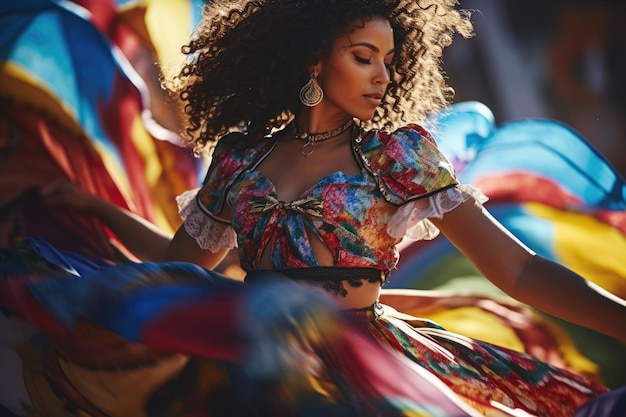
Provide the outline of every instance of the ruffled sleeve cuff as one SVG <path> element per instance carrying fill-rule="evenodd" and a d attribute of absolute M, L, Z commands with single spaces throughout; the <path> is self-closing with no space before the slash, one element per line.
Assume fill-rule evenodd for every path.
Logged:
<path fill-rule="evenodd" d="M 205 250 L 208 250 L 214 253 L 222 249 L 232 249 L 237 247 L 237 237 L 232 225 L 217 221 L 209 216 L 201 210 L 196 200 L 200 188 L 187 191 L 176 197 L 179 214 L 183 221 L 185 230 L 190 236 L 194 238 L 200 247 Z"/>
<path fill-rule="evenodd" d="M 461 184 L 450 188 L 445 189 L 432 195 L 427 198 L 410 201 L 401 206 L 397 212 L 391 218 L 387 226 L 387 231 L 391 237 L 398 238 L 406 237 L 415 240 L 431 240 L 440 234 L 439 229 L 427 219 L 431 218 L 435 218 L 439 219 L 443 218 L 444 214 L 454 209 L 464 202 L 472 198 L 478 203 L 482 205 L 488 200 L 487 196 L 483 194 L 481 190 L 472 185 L 466 184 Z"/>

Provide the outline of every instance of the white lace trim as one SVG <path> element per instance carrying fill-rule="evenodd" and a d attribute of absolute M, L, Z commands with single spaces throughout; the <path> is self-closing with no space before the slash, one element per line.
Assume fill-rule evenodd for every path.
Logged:
<path fill-rule="evenodd" d="M 405 236 L 410 239 L 417 240 L 430 240 L 435 238 L 439 233 L 439 229 L 431 222 L 427 219 L 434 218 L 441 219 L 444 214 L 452 210 L 470 198 L 474 198 L 478 203 L 482 204 L 488 200 L 488 197 L 483 194 L 481 190 L 470 184 L 461 184 L 437 193 L 425 199 L 414 200 L 402 205 L 396 213 L 391 218 L 387 226 L 387 231 L 389 235 L 395 238 L 401 238 Z"/>
<path fill-rule="evenodd" d="M 196 196 L 200 188 L 187 191 L 176 197 L 179 214 L 184 222 L 184 227 L 186 232 L 197 241 L 198 245 L 203 249 L 208 250 L 214 253 L 221 249 L 232 249 L 237 247 L 237 237 L 232 225 L 222 223 L 210 217 L 201 210 L 196 201 Z"/>

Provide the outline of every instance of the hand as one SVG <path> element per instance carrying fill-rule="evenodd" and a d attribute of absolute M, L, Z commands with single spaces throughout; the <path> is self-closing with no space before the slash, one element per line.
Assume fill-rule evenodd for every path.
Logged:
<path fill-rule="evenodd" d="M 42 206 L 49 208 L 67 208 L 85 212 L 91 212 L 95 211 L 99 202 L 99 198 L 82 189 L 78 186 L 65 179 L 58 179 L 40 187 L 40 195 Z"/>
<path fill-rule="evenodd" d="M 75 218 L 86 217 L 90 220 L 97 220 L 99 226 L 107 228 L 128 251 L 141 260 L 155 262 L 161 260 L 172 239 L 171 234 L 160 229 L 153 223 L 138 215 L 107 200 L 89 192 L 62 178 L 46 184 L 39 189 L 42 207 L 75 212 Z M 197 250 L 201 251 L 194 239 L 193 241 Z"/>

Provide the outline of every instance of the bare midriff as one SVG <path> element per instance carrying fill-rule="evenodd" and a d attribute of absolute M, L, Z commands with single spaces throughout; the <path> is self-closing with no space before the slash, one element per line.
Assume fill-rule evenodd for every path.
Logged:
<path fill-rule="evenodd" d="M 366 308 L 371 306 L 378 301 L 381 288 L 381 282 L 371 282 L 365 277 L 361 280 L 362 285 L 358 287 L 353 287 L 343 280 L 343 285 L 347 293 L 346 295 L 336 294 L 331 291 L 327 291 L 337 302 L 341 309 L 353 309 Z M 330 251 L 319 239 L 315 238 L 311 235 L 309 237 L 313 251 L 320 266 L 333 266 L 335 261 Z M 271 269 L 271 264 L 269 260 L 269 251 L 266 251 L 262 257 L 261 265 L 267 269 Z M 298 282 L 304 283 L 323 288 L 324 284 L 322 280 L 322 282 L 307 280 L 298 280 Z"/>

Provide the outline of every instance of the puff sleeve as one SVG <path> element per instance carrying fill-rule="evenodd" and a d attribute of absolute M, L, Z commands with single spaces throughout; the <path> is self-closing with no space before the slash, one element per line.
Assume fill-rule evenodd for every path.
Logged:
<path fill-rule="evenodd" d="M 232 226 L 206 214 L 200 207 L 197 201 L 197 196 L 200 188 L 185 192 L 176 198 L 180 217 L 182 218 L 185 230 L 189 235 L 195 239 L 198 244 L 202 249 L 209 250 L 214 253 L 221 249 L 231 249 L 237 246 L 236 235 Z"/>
<path fill-rule="evenodd" d="M 369 137 L 365 137 L 361 146 L 361 150 L 366 162 L 366 166 L 375 177 L 379 188 L 384 197 L 389 203 L 399 206 L 409 201 L 423 198 L 447 188 L 453 187 L 458 184 L 452 164 L 447 159 L 439 150 L 433 138 L 428 132 L 418 125 L 409 125 L 392 132 L 374 132 Z"/>
<path fill-rule="evenodd" d="M 444 214 L 473 197 L 480 205 L 488 199 L 480 190 L 469 184 L 459 184 L 453 165 L 440 151 L 433 137 L 419 125 L 411 124 L 389 133 L 377 132 L 372 137 L 364 141 L 362 151 L 385 199 L 399 208 L 389 221 L 387 227 L 389 235 L 396 238 L 406 237 L 417 240 L 432 239 L 438 235 L 440 231 L 427 219 L 432 218 L 442 218 Z"/>
<path fill-rule="evenodd" d="M 224 207 L 228 190 L 239 174 L 247 165 L 247 139 L 244 135 L 237 133 L 232 133 L 220 139 L 213 153 L 211 163 L 201 188 L 188 191 L 177 197 L 178 209 L 186 232 L 195 239 L 201 248 L 215 252 L 220 249 L 231 249 L 237 246 L 236 235 L 229 219 L 225 219 L 219 216 Z"/>

